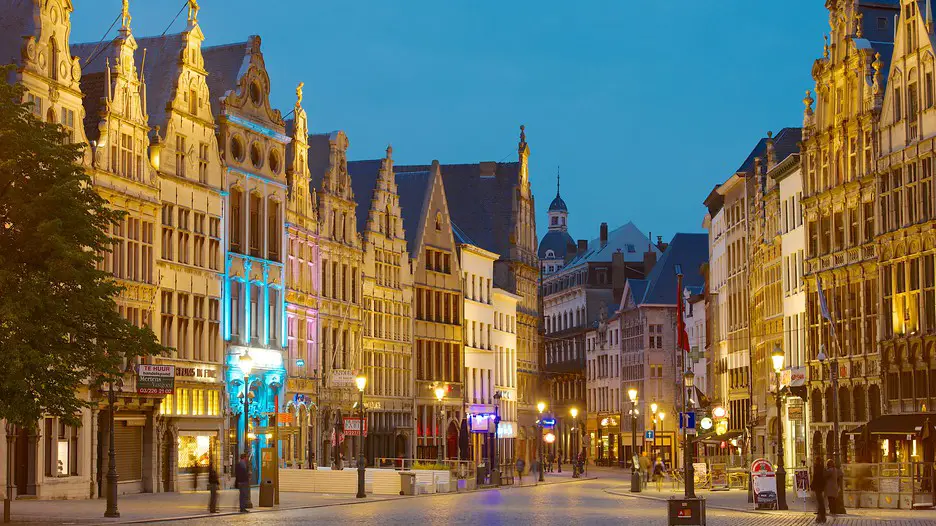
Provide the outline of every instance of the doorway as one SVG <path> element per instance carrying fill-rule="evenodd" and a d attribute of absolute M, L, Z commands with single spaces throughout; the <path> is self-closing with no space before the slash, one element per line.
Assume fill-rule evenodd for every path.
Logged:
<path fill-rule="evenodd" d="M 457 426 L 454 422 L 450 422 L 446 434 L 446 458 L 451 459 L 458 459 L 458 440 L 459 434 Z"/>
<path fill-rule="evenodd" d="M 35 430 L 30 430 L 26 428 L 17 428 L 14 450 L 14 483 L 17 492 L 17 496 L 26 495 L 36 495 L 36 455 L 35 440 L 36 442 Z"/>

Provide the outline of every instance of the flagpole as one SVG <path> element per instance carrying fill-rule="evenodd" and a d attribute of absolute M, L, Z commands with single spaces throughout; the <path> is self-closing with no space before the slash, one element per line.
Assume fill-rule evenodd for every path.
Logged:
<path fill-rule="evenodd" d="M 833 420 L 833 448 L 832 455 L 837 471 L 841 473 L 843 462 L 840 441 L 840 410 L 838 396 L 838 378 L 839 374 L 838 363 L 838 355 L 842 352 L 841 343 L 835 329 L 835 325 L 831 315 L 822 285 L 821 278 L 817 277 L 817 286 L 820 303 L 821 317 L 826 319 L 830 326 L 830 332 L 832 337 L 831 348 L 832 356 L 828 356 L 832 390 Z M 840 486 L 837 501 L 844 509 L 843 490 Z"/>

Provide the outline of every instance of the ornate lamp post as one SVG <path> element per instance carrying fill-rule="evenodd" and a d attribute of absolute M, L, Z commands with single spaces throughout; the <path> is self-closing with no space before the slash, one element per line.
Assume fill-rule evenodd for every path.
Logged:
<path fill-rule="evenodd" d="M 364 431 L 365 427 L 364 420 L 364 392 L 367 382 L 367 377 L 361 372 L 355 379 L 356 385 L 360 393 L 359 404 L 359 426 L 360 438 L 357 464 L 358 484 L 356 498 L 366 498 L 365 487 L 365 470 L 364 447 L 365 434 Z"/>
<path fill-rule="evenodd" d="M 629 399 L 632 405 L 631 412 L 631 417 L 632 453 L 632 457 L 636 457 L 636 443 L 637 423 L 638 409 L 637 411 L 638 393 L 637 389 L 632 387 L 627 391 Z M 631 492 L 641 492 L 640 476 L 638 472 L 636 463 L 632 460 L 631 479 Z"/>
<path fill-rule="evenodd" d="M 108 470 L 106 476 L 107 485 L 105 517 L 114 518 L 120 517 L 117 504 L 117 489 L 118 475 L 116 470 L 115 437 L 115 429 L 114 431 L 115 420 L 114 416 L 115 410 L 114 380 L 109 383 L 108 393 L 109 413 L 108 417 L 109 423 Z"/>
<path fill-rule="evenodd" d="M 774 370 L 776 374 L 776 391 L 775 395 L 777 414 L 777 462 L 778 466 L 777 471 L 777 488 L 778 510 L 788 510 L 786 499 L 786 475 L 784 463 L 783 425 L 782 420 L 782 406 L 781 371 L 783 367 L 785 357 L 781 347 L 777 344 L 771 356 Z"/>
<path fill-rule="evenodd" d="M 577 421 L 578 409 L 573 406 L 570 410 L 570 414 L 572 417 L 572 427 L 573 457 L 572 455 L 573 473 L 572 478 L 580 478 L 578 463 L 578 436 Z"/>
<path fill-rule="evenodd" d="M 694 487 L 694 467 L 693 469 L 694 454 L 692 440 L 692 435 L 688 425 L 688 418 L 683 423 L 684 464 L 685 482 L 685 498 L 696 498 Z M 691 391 L 694 385 L 694 374 L 690 368 L 684 374 L 684 385 L 686 389 L 686 397 L 684 405 L 684 414 L 688 415 L 689 408 L 691 410 L 690 395 Z"/>
<path fill-rule="evenodd" d="M 651 459 L 651 463 L 654 456 L 656 447 L 656 434 L 657 430 L 656 426 L 657 422 L 657 417 L 658 405 L 655 401 L 650 404 L 651 416 L 652 416 L 653 436 L 650 454 Z"/>
<path fill-rule="evenodd" d="M 540 465 L 538 481 L 542 482 L 545 481 L 544 474 L 544 451 L 543 428 L 543 424 L 542 420 L 544 411 L 547 405 L 541 401 L 536 405 L 539 413 L 539 418 L 538 422 L 540 431 L 539 436 L 539 457 Z"/>
<path fill-rule="evenodd" d="M 440 386 L 435 388 L 434 392 L 439 403 L 439 434 L 437 438 L 437 461 L 440 465 L 443 461 L 443 441 L 442 441 L 444 410 L 442 405 L 445 395 L 445 389 Z"/>
<path fill-rule="evenodd" d="M 239 359 L 238 365 L 244 376 L 244 442 L 243 453 L 249 456 L 249 403 L 250 397 L 249 384 L 250 386 L 249 378 L 250 372 L 253 367 L 253 360 L 246 350 Z M 248 490 L 248 508 L 252 508 L 250 492 Z"/>

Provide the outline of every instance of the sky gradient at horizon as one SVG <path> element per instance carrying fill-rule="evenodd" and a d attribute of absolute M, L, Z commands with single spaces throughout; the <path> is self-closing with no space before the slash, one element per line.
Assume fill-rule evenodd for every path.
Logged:
<path fill-rule="evenodd" d="M 822 54 L 822 34 L 828 31 L 828 13 L 822 3 L 808 0 L 695 2 L 616 2 L 601 0 L 572 3 L 548 0 L 507 2 L 484 0 L 468 3 L 409 0 L 397 3 L 363 0 L 345 2 L 200 0 L 199 21 L 208 46 L 247 40 L 248 35 L 259 34 L 272 87 L 271 103 L 285 114 L 293 107 L 297 82 L 305 82 L 304 103 L 313 133 L 344 129 L 350 138 L 349 160 L 381 158 L 390 143 L 398 164 L 427 163 L 435 158 L 444 163 L 516 160 L 520 124 L 525 124 L 531 151 L 530 175 L 536 199 L 538 232 L 546 233 L 545 211 L 556 192 L 557 165 L 562 169 L 562 196 L 570 210 L 570 233 L 577 239 L 595 239 L 601 221 L 614 228 L 631 220 L 644 232 L 670 239 L 675 232 L 700 232 L 705 211 L 702 202 L 714 185 L 728 179 L 765 132 L 802 124 L 804 91 L 813 87 L 810 71 L 814 59 Z M 185 27 L 185 12 L 170 26 L 183 0 L 131 0 L 132 30 L 137 37 L 179 32 Z M 121 0 L 74 0 L 71 42 L 97 42 L 119 14 Z M 119 22 L 106 36 L 113 39 Z"/>

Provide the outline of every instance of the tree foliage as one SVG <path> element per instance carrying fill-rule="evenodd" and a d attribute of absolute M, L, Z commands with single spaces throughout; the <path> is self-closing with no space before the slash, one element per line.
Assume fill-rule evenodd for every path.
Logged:
<path fill-rule="evenodd" d="M 23 87 L 9 82 L 10 67 L 0 69 L 0 418 L 21 426 L 32 426 L 44 415 L 55 415 L 76 424 L 78 411 L 89 402 L 81 393 L 85 386 L 94 386 L 121 376 L 128 360 L 138 356 L 157 354 L 165 351 L 149 328 L 137 328 L 119 315 L 114 299 L 120 289 L 111 276 L 95 267 L 110 245 L 109 228 L 121 219 L 123 212 L 108 209 L 107 202 L 93 190 L 90 177 L 79 164 L 85 145 L 66 144 L 67 135 L 58 125 L 41 122 L 31 112 L 31 106 L 23 101 Z"/>

